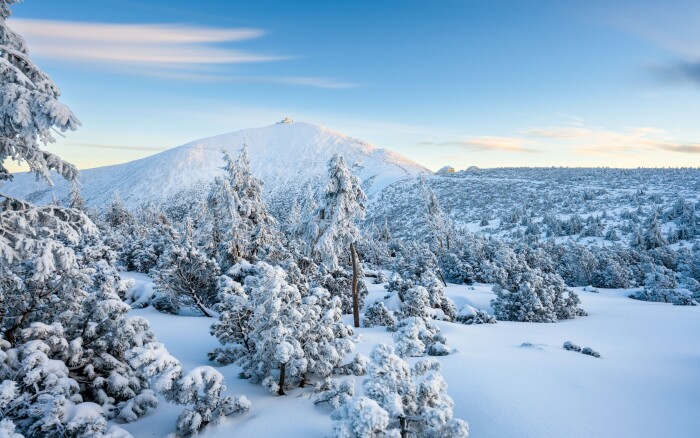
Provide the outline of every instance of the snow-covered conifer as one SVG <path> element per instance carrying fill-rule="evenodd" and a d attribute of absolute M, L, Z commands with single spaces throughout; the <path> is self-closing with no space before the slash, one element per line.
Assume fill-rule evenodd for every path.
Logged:
<path fill-rule="evenodd" d="M 359 311 L 361 304 L 357 286 L 359 274 L 359 270 L 355 245 L 359 238 L 359 230 L 355 222 L 364 218 L 366 196 L 361 187 L 360 179 L 351 173 L 341 156 L 336 155 L 328 162 L 329 181 L 318 207 L 310 221 L 306 236 L 309 243 L 309 253 L 315 258 L 322 261 L 328 272 L 335 272 L 340 268 L 339 257 L 348 247 L 353 269 L 350 293 L 352 297 L 354 321 L 355 327 L 359 327 Z"/>
<path fill-rule="evenodd" d="M 368 307 L 364 314 L 363 325 L 368 328 L 376 326 L 383 326 L 388 328 L 392 328 L 395 326 L 396 322 L 392 312 L 387 309 L 383 302 L 376 302 Z"/>
<path fill-rule="evenodd" d="M 386 345 L 380 344 L 373 349 L 368 374 L 363 383 L 364 393 L 366 397 L 375 401 L 390 417 L 386 428 L 394 433 L 399 432 L 399 436 L 405 436 L 410 433 L 419 436 L 438 436 L 452 438 L 462 438 L 468 436 L 468 427 L 466 422 L 453 418 L 453 402 L 446 392 L 447 386 L 440 373 L 440 364 L 433 360 L 418 361 L 412 368 Z M 351 402 L 343 406 L 350 406 Z"/>
<path fill-rule="evenodd" d="M 214 252 L 221 267 L 226 270 L 241 259 L 256 261 L 279 245 L 279 233 L 275 220 L 268 212 L 267 207 L 262 198 L 262 182 L 252 175 L 246 144 L 235 161 L 227 152 L 223 152 L 224 163 L 224 176 L 215 179 L 208 197 L 208 212 L 210 216 L 212 239 L 215 245 Z"/>
<path fill-rule="evenodd" d="M 354 379 L 349 379 L 341 380 L 328 377 L 323 380 L 318 382 L 314 388 L 314 393 L 317 394 L 314 403 L 317 404 L 328 403 L 334 410 L 351 400 L 354 394 Z"/>
<path fill-rule="evenodd" d="M 59 101 L 60 91 L 48 75 L 43 72 L 31 58 L 25 40 L 8 26 L 6 21 L 10 14 L 10 6 L 18 1 L 12 0 L 1 0 L 0 5 L 0 51 L 3 55 L 0 64 L 0 75 L 2 79 L 0 87 L 0 180 L 9 180 L 11 176 L 4 163 L 9 160 L 26 163 L 32 171 L 50 181 L 49 171 L 54 170 L 67 179 L 74 179 L 77 175 L 77 169 L 57 156 L 40 148 L 40 146 L 55 142 L 52 130 L 63 132 L 76 129 L 81 123 L 68 107 Z"/>
<path fill-rule="evenodd" d="M 157 301 L 162 300 L 170 304 L 166 307 L 175 310 L 183 306 L 192 308 L 205 316 L 214 316 L 212 309 L 217 300 L 218 287 L 217 278 L 220 273 L 218 265 L 214 259 L 208 258 L 205 254 L 195 247 L 191 241 L 185 239 L 184 243 L 172 244 L 162 257 L 161 266 L 156 273 L 155 286 L 160 296 Z"/>

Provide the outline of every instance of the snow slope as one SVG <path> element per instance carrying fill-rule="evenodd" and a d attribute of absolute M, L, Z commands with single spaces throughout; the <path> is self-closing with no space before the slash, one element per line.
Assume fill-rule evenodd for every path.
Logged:
<path fill-rule="evenodd" d="M 310 183 L 315 187 L 323 187 L 326 176 L 326 163 L 336 153 L 343 156 L 350 167 L 362 180 L 367 193 L 371 195 L 399 180 L 415 176 L 428 170 L 396 153 L 375 147 L 366 142 L 348 137 L 338 132 L 309 123 L 291 122 L 240 131 L 199 140 L 138 160 L 122 164 L 83 170 L 81 176 L 83 194 L 88 206 L 99 209 L 108 204 L 117 192 L 128 207 L 135 207 L 147 202 L 176 204 L 182 200 L 181 191 L 203 192 L 214 177 L 221 174 L 222 149 L 236 157 L 245 141 L 248 145 L 253 173 L 265 183 L 265 195 L 272 204 L 290 202 L 290 198 Z M 35 203 L 50 203 L 55 195 L 58 200 L 68 200 L 69 185 L 59 177 L 54 178 L 55 187 L 50 189 L 44 181 L 36 181 L 34 174 L 16 174 L 14 181 L 0 188 L 7 195 L 27 199 Z"/>
<path fill-rule="evenodd" d="M 454 415 L 469 422 L 471 437 L 533 437 L 695 437 L 700 427 L 700 417 L 696 414 L 700 406 L 700 339 L 700 308 L 637 301 L 627 298 L 629 291 L 600 289 L 600 293 L 585 292 L 576 287 L 589 316 L 552 324 L 504 322 L 470 326 L 438 322 L 455 353 L 438 359 L 442 364 L 450 395 L 455 401 Z M 229 394 L 246 394 L 253 404 L 250 414 L 225 419 L 222 424 L 207 428 L 203 437 L 325 437 L 331 433 L 330 408 L 313 404 L 311 388 L 293 390 L 284 397 L 272 396 L 260 386 L 238 378 L 239 368 L 232 365 L 218 368 L 225 375 Z M 132 311 L 149 319 L 157 336 L 187 369 L 208 363 L 206 353 L 218 344 L 208 332 L 212 319 L 166 315 L 149 308 Z M 175 419 L 182 408 L 164 403 L 152 413 L 137 422 L 122 426 L 137 436 L 163 436 L 173 431 Z M 445 291 L 460 307 L 466 304 L 487 310 L 492 296 L 489 285 L 465 286 L 449 285 Z M 391 334 L 379 327 L 357 329 L 362 338 L 357 350 L 365 355 L 379 342 L 391 344 Z M 599 359 L 561 349 L 566 340 L 598 350 L 603 356 Z M 384 296 L 383 288 L 368 281 L 368 305 Z M 362 376 L 356 379 L 356 394 L 361 392 Z"/>

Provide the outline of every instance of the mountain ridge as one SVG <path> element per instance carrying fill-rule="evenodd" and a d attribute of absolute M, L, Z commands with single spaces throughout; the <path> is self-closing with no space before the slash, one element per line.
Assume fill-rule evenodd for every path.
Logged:
<path fill-rule="evenodd" d="M 422 173 L 431 173 L 428 169 L 393 151 L 377 147 L 365 141 L 353 138 L 332 129 L 304 122 L 291 122 L 241 130 L 192 141 L 141 159 L 119 164 L 82 170 L 80 178 L 86 203 L 91 208 L 104 209 L 117 194 L 130 209 L 147 203 L 164 204 L 176 204 L 182 193 L 192 192 L 196 195 L 201 194 L 221 171 L 223 164 L 222 149 L 234 156 L 238 155 L 244 143 L 247 144 L 253 174 L 265 183 L 264 193 L 269 202 L 286 206 L 310 183 L 314 187 L 323 187 L 323 181 L 326 177 L 326 163 L 336 153 L 342 155 L 353 172 L 361 178 L 364 188 L 370 197 L 397 181 L 418 176 Z M 55 187 L 51 187 L 30 173 L 14 174 L 14 180 L 0 186 L 0 190 L 7 195 L 25 199 L 38 204 L 48 204 L 54 199 L 67 202 L 71 185 L 59 177 L 54 178 Z"/>

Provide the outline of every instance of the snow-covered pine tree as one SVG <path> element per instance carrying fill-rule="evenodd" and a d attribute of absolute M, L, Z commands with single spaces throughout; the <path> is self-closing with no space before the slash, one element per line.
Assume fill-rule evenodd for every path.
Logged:
<path fill-rule="evenodd" d="M 26 163 L 32 171 L 50 181 L 49 171 L 54 170 L 66 179 L 74 179 L 77 175 L 77 169 L 57 156 L 40 148 L 41 144 L 45 145 L 55 141 L 51 130 L 63 132 L 77 129 L 80 123 L 69 107 L 59 102 L 60 91 L 48 75 L 41 70 L 29 56 L 28 48 L 23 38 L 9 27 L 6 21 L 11 12 L 10 8 L 17 0 L 0 0 L 0 51 L 2 55 L 0 63 L 0 75 L 2 79 L 0 87 L 0 180 L 7 180 L 12 178 L 4 164 L 7 159 Z"/>
<path fill-rule="evenodd" d="M 577 295 L 572 291 L 567 289 L 565 283 L 559 275 L 551 271 L 530 267 L 522 254 L 516 254 L 509 248 L 502 248 L 499 257 L 499 262 L 503 267 L 502 275 L 498 275 L 497 282 L 493 289 L 496 297 L 492 302 L 495 316 L 500 320 L 505 320 L 527 322 L 556 322 L 563 319 L 569 319 L 585 315 L 585 311 L 579 308 L 580 301 Z"/>
<path fill-rule="evenodd" d="M 661 227 L 656 215 L 654 214 L 650 220 L 646 231 L 643 236 L 643 244 L 645 249 L 652 249 L 660 247 L 668 244 L 667 240 L 661 231 Z"/>
<path fill-rule="evenodd" d="M 321 261 L 327 270 L 332 272 L 339 268 L 339 258 L 348 246 L 353 270 L 352 289 L 354 326 L 359 327 L 360 321 L 359 316 L 360 300 L 357 288 L 358 276 L 358 263 L 355 244 L 359 238 L 359 231 L 356 221 L 364 219 L 366 195 L 361 187 L 360 179 L 351 173 L 341 156 L 336 155 L 328 162 L 329 181 L 318 207 L 309 221 L 310 225 L 307 231 L 306 238 L 309 243 L 309 252 L 312 257 Z"/>
<path fill-rule="evenodd" d="M 301 326 L 302 330 L 300 336 L 302 347 L 307 363 L 307 373 L 322 377 L 328 377 L 339 366 L 346 356 L 354 350 L 355 345 L 351 338 L 353 331 L 352 327 L 342 323 L 341 319 L 342 315 L 340 298 L 331 296 L 328 291 L 319 287 L 311 289 L 308 296 L 302 299 L 302 307 L 306 324 Z M 301 387 L 305 382 L 305 376 L 302 374 Z"/>
<path fill-rule="evenodd" d="M 427 241 L 433 250 L 437 252 L 443 249 L 450 250 L 452 234 L 451 225 L 448 217 L 443 213 L 436 195 L 432 189 L 426 182 L 425 177 L 421 175 L 420 180 L 421 190 L 423 194 L 425 202 L 424 219 L 427 235 Z"/>
<path fill-rule="evenodd" d="M 376 345 L 370 355 L 371 360 L 366 378 L 363 383 L 364 395 L 375 402 L 388 414 L 389 420 L 386 429 L 400 432 L 397 436 L 415 436 L 461 438 L 468 436 L 468 426 L 466 422 L 453 418 L 453 401 L 447 394 L 447 386 L 440 372 L 440 364 L 433 360 L 418 361 L 412 368 L 402 359 L 393 352 L 392 348 L 384 344 Z M 340 411 L 333 415 L 339 423 L 344 412 Z M 350 402 L 343 406 L 352 406 Z"/>
<path fill-rule="evenodd" d="M 225 342 L 234 342 L 225 352 L 220 350 L 213 354 L 214 359 L 229 353 L 234 356 L 223 360 L 230 362 L 236 361 L 242 368 L 242 374 L 256 383 L 262 383 L 273 392 L 284 395 L 284 390 L 299 384 L 308 369 L 308 361 L 305 357 L 301 336 L 305 331 L 303 326 L 311 322 L 306 320 L 301 304 L 302 298 L 297 288 L 288 284 L 283 270 L 263 262 L 259 262 L 254 265 L 254 275 L 248 275 L 245 279 L 245 291 L 235 290 L 241 297 L 222 297 L 220 307 L 223 316 L 234 320 L 221 320 L 213 329 L 214 333 L 225 335 L 219 339 Z M 244 317 L 246 318 L 244 325 L 231 336 L 223 331 L 224 327 L 236 327 L 237 321 Z"/>
<path fill-rule="evenodd" d="M 225 164 L 223 168 L 225 176 L 216 178 L 211 188 L 208 198 L 208 212 L 210 216 L 212 239 L 217 247 L 213 248 L 218 262 L 224 271 L 242 259 L 253 261 L 263 258 L 279 244 L 279 234 L 275 220 L 268 212 L 267 207 L 262 198 L 262 182 L 252 175 L 246 144 L 235 161 L 226 151 L 222 151 Z"/>
<path fill-rule="evenodd" d="M 221 276 L 218 310 L 220 319 L 212 326 L 211 333 L 219 339 L 223 346 L 210 353 L 210 359 L 222 364 L 237 363 L 243 368 L 243 375 L 257 383 L 261 382 L 272 391 L 281 395 L 287 389 L 303 385 L 310 376 L 325 378 L 341 367 L 342 360 L 355 348 L 351 338 L 353 329 L 341 322 L 340 301 L 323 288 L 315 287 L 308 291 L 304 298 L 296 286 L 288 282 L 286 273 L 280 268 L 261 262 L 251 265 L 244 262 L 229 269 L 229 276 Z M 242 285 L 236 280 L 244 281 Z"/>
<path fill-rule="evenodd" d="M 208 317 L 215 316 L 211 309 L 217 302 L 219 267 L 215 260 L 210 258 L 196 247 L 190 238 L 186 237 L 179 242 L 170 245 L 163 255 L 156 271 L 154 284 L 159 294 L 153 305 L 160 309 L 171 312 L 176 311 L 183 306 L 192 308 Z"/>
<path fill-rule="evenodd" d="M 77 179 L 72 181 L 70 191 L 70 198 L 69 207 L 75 209 L 83 211 L 85 210 L 85 202 L 83 198 L 81 192 L 80 185 Z"/>
<path fill-rule="evenodd" d="M 226 389 L 223 376 L 214 368 L 207 366 L 199 366 L 183 376 L 183 370 L 180 362 L 169 353 L 161 343 L 151 343 L 142 347 L 134 348 L 127 353 L 131 365 L 137 368 L 146 376 L 151 379 L 155 388 L 170 402 L 187 406 L 177 419 L 177 431 L 180 436 L 188 437 L 201 431 L 204 427 L 213 422 L 219 417 L 239 413 L 247 413 L 251 407 L 250 401 L 243 395 L 232 397 L 222 395 Z"/>

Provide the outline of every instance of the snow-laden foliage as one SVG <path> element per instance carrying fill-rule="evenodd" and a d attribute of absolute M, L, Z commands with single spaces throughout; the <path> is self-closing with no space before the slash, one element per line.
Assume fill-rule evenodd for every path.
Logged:
<path fill-rule="evenodd" d="M 236 363 L 241 366 L 243 375 L 281 395 L 286 389 L 303 385 L 309 376 L 328 377 L 338 368 L 346 355 L 354 349 L 354 344 L 349 337 L 353 334 L 352 328 L 342 324 L 340 301 L 323 288 L 317 287 L 310 289 L 304 297 L 295 285 L 289 283 L 283 269 L 259 262 L 253 265 L 247 264 L 234 265 L 228 274 L 235 278 L 244 278 L 242 285 L 231 278 L 223 276 L 217 309 L 220 314 L 219 320 L 212 326 L 212 332 L 224 346 L 211 353 L 210 358 L 221 363 Z"/>
<path fill-rule="evenodd" d="M 383 302 L 376 302 L 368 307 L 364 314 L 363 325 L 368 328 L 376 326 L 384 326 L 391 330 L 395 326 L 396 322 L 393 312 L 387 309 Z"/>
<path fill-rule="evenodd" d="M 10 14 L 10 7 L 15 1 L 3 0 L 0 4 L 0 75 L 1 80 L 0 87 L 0 181 L 13 178 L 4 166 L 6 159 L 28 164 L 32 171 L 50 181 L 49 171 L 54 170 L 65 178 L 74 179 L 77 174 L 77 169 L 57 156 L 40 148 L 40 146 L 55 142 L 52 130 L 60 132 L 76 129 L 81 123 L 67 106 L 59 102 L 60 90 L 48 76 L 31 60 L 25 40 L 8 26 L 6 21 Z"/>
<path fill-rule="evenodd" d="M 116 419 L 126 422 L 134 421 L 156 406 L 158 402 L 145 374 L 127 358 L 135 349 L 148 347 L 156 340 L 146 320 L 128 316 L 129 306 L 121 301 L 113 284 L 109 281 L 103 283 L 94 291 L 86 274 L 79 289 L 65 290 L 66 305 L 47 307 L 41 314 L 41 320 L 29 323 L 12 338 L 12 343 L 3 340 L 3 364 L 0 368 L 0 378 L 5 386 L 13 384 L 19 394 L 3 409 L 5 417 L 12 420 L 22 433 L 28 436 L 88 436 L 90 432 L 100 436 L 108 433 L 107 419 Z"/>
<path fill-rule="evenodd" d="M 342 310 L 345 315 L 353 312 L 353 303 L 352 288 L 353 274 L 351 270 L 340 269 L 330 272 L 327 271 L 321 266 L 317 272 L 313 274 L 313 280 L 320 286 L 328 290 L 333 297 L 337 297 L 340 301 Z M 357 281 L 357 287 L 358 303 L 361 308 L 368 293 L 368 289 L 364 281 Z M 362 278 L 362 270 L 358 267 L 358 278 Z"/>
<path fill-rule="evenodd" d="M 219 417 L 237 413 L 245 413 L 250 410 L 251 404 L 245 396 L 230 397 L 222 395 L 226 389 L 223 377 L 220 372 L 209 366 L 198 367 L 185 374 L 179 361 L 168 353 L 163 344 L 151 343 L 143 347 L 132 349 L 129 353 L 129 359 L 130 363 L 152 379 L 154 387 L 170 402 L 187 406 L 177 419 L 177 431 L 181 436 L 186 437 L 197 433 L 207 425 L 218 421 Z"/>
<path fill-rule="evenodd" d="M 317 404 L 328 403 L 334 410 L 351 400 L 354 394 L 354 380 L 350 379 L 341 380 L 328 377 L 323 380 L 318 382 L 313 389 L 316 396 L 314 403 Z"/>
<path fill-rule="evenodd" d="M 363 383 L 364 396 L 348 401 L 333 413 L 334 427 L 334 437 L 374 437 L 379 427 L 388 436 L 413 436 L 457 438 L 468 436 L 468 427 L 466 422 L 452 417 L 453 401 L 447 394 L 447 386 L 440 372 L 440 366 L 438 362 L 431 360 L 418 361 L 412 368 L 385 344 L 379 344 L 372 350 L 368 374 Z"/>
<path fill-rule="evenodd" d="M 333 419 L 333 437 L 338 438 L 373 438 L 377 437 L 390 438 L 400 438 L 400 432 L 395 429 L 387 429 L 389 422 L 389 417 L 386 411 L 375 401 L 366 397 L 360 397 L 352 399 L 335 410 L 330 417 Z"/>
<path fill-rule="evenodd" d="M 306 230 L 305 240 L 308 244 L 308 252 L 323 263 L 329 271 L 335 271 L 341 266 L 339 258 L 350 244 L 356 242 L 359 238 L 359 229 L 356 222 L 364 218 L 365 210 L 366 195 L 362 189 L 359 178 L 351 173 L 342 157 L 336 155 L 328 162 L 329 181 L 325 191 L 320 199 Z"/>
<path fill-rule="evenodd" d="M 393 336 L 396 354 L 402 357 L 418 357 L 427 354 L 433 356 L 441 356 L 449 354 L 449 350 L 446 346 L 446 339 L 438 327 L 427 320 L 418 316 L 410 316 L 398 322 L 395 328 L 395 332 Z"/>
<path fill-rule="evenodd" d="M 465 325 L 478 324 L 493 324 L 497 322 L 496 318 L 483 309 L 477 309 L 469 305 L 465 305 L 459 312 L 454 321 Z"/>
<path fill-rule="evenodd" d="M 188 237 L 181 242 L 170 246 L 163 255 L 155 274 L 155 284 L 158 295 L 153 304 L 157 309 L 175 313 L 182 307 L 191 308 L 205 316 L 214 316 L 212 309 L 217 302 L 219 267 L 215 260 L 210 258 L 196 247 Z"/>
<path fill-rule="evenodd" d="M 538 268 L 531 268 L 523 257 L 507 248 L 503 248 L 498 256 L 505 270 L 504 275 L 493 288 L 496 298 L 491 302 L 497 319 L 526 322 L 553 322 L 585 315 L 584 311 L 578 307 L 580 300 L 574 292 L 568 289 L 561 278 L 556 273 Z"/>
<path fill-rule="evenodd" d="M 224 163 L 224 177 L 216 177 L 207 199 L 208 226 L 210 230 L 210 249 L 224 270 L 243 259 L 253 261 L 263 258 L 271 252 L 278 250 L 280 236 L 277 227 L 277 221 L 268 213 L 266 204 L 262 199 L 262 182 L 252 175 L 247 150 L 245 145 L 237 159 L 233 159 L 227 152 L 223 151 Z"/>
<path fill-rule="evenodd" d="M 680 287 L 675 275 L 674 271 L 659 265 L 648 265 L 643 288 L 629 296 L 632 298 L 645 301 L 670 303 L 678 305 L 697 305 L 698 303 L 690 290 Z"/>

